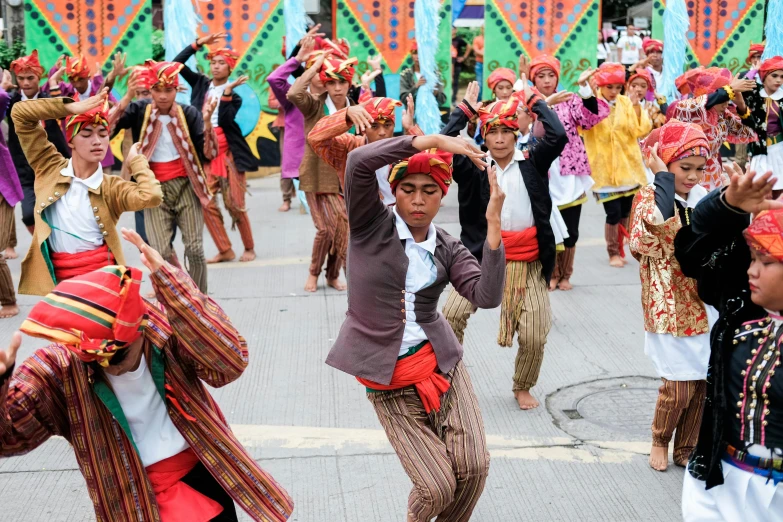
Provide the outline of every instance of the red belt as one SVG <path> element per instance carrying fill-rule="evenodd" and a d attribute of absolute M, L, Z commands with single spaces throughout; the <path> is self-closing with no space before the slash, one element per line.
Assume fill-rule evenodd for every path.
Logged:
<path fill-rule="evenodd" d="M 515 232 L 511 231 L 501 231 L 502 241 L 504 245 L 505 253 L 507 261 L 516 261 L 533 262 L 539 258 L 539 248 L 537 238 L 537 230 L 535 226 L 522 231 Z"/>
<path fill-rule="evenodd" d="M 187 177 L 187 172 L 181 157 L 174 160 L 166 162 L 150 162 L 149 164 L 150 168 L 154 173 L 157 180 L 162 183 L 180 177 Z"/>
<path fill-rule="evenodd" d="M 115 259 L 105 242 L 102 246 L 90 251 L 73 254 L 61 252 L 51 252 L 50 258 L 54 267 L 55 277 L 58 282 L 82 275 L 104 267 L 116 264 Z"/>
<path fill-rule="evenodd" d="M 226 135 L 220 127 L 215 127 L 215 133 L 217 138 L 218 152 L 216 157 L 211 160 L 211 171 L 212 175 L 222 177 L 227 177 L 226 160 L 226 155 L 229 149 Z"/>

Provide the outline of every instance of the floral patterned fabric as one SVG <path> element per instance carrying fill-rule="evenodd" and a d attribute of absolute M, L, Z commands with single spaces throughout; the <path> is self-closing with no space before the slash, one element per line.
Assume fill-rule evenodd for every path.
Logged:
<path fill-rule="evenodd" d="M 587 131 L 609 116 L 610 107 L 604 100 L 598 99 L 598 114 L 594 114 L 585 107 L 582 98 L 575 94 L 568 101 L 556 105 L 551 108 L 557 115 L 566 131 L 568 141 L 560 157 L 560 175 L 591 176 L 591 170 L 584 144 L 578 132 L 580 128 Z"/>

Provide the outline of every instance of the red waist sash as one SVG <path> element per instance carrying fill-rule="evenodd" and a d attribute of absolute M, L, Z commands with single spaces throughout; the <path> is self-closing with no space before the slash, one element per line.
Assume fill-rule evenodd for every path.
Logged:
<path fill-rule="evenodd" d="M 200 493 L 185 483 L 181 481 L 199 462 L 198 458 L 190 448 L 178 454 L 151 465 L 146 468 L 147 475 L 155 493 L 160 515 L 161 522 L 206 522 L 211 520 L 223 511 L 223 507 L 217 502 Z"/>
<path fill-rule="evenodd" d="M 222 177 L 227 177 L 226 159 L 226 155 L 229 149 L 226 135 L 220 127 L 216 127 L 214 130 L 217 138 L 218 152 L 216 157 L 211 160 L 211 169 L 212 175 Z"/>
<path fill-rule="evenodd" d="M 429 342 L 414 354 L 397 361 L 391 382 L 387 385 L 380 384 L 357 376 L 357 380 L 365 386 L 374 390 L 385 391 L 395 390 L 414 385 L 421 400 L 426 412 L 429 413 L 433 410 L 439 410 L 441 403 L 440 398 L 450 387 L 450 382 L 437 372 L 438 363 L 432 346 Z"/>
<path fill-rule="evenodd" d="M 104 243 L 102 246 L 90 251 L 73 254 L 61 252 L 51 252 L 50 257 L 54 268 L 56 281 L 59 282 L 97 270 L 104 267 L 116 264 L 114 256 L 109 250 L 108 246 Z"/>
<path fill-rule="evenodd" d="M 516 261 L 533 262 L 539 258 L 539 248 L 537 238 L 537 230 L 535 226 L 522 231 L 501 231 L 502 241 L 504 245 L 506 258 L 507 261 Z"/>
<path fill-rule="evenodd" d="M 157 180 L 162 183 L 180 177 L 187 177 L 187 172 L 181 158 L 178 158 L 174 160 L 166 162 L 150 162 L 149 165 Z"/>

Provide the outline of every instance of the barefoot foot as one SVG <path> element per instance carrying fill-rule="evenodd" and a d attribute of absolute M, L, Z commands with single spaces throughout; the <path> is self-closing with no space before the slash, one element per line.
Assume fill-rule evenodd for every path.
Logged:
<path fill-rule="evenodd" d="M 628 264 L 629 261 L 628 261 L 627 257 L 621 257 L 621 258 L 623 265 L 623 266 Z"/>
<path fill-rule="evenodd" d="M 654 469 L 662 472 L 667 470 L 668 464 L 668 446 L 664 447 L 656 446 L 652 446 L 649 461 L 650 466 Z"/>
<path fill-rule="evenodd" d="M 539 406 L 539 402 L 531 395 L 529 391 L 522 390 L 518 390 L 513 393 L 518 403 L 520 409 L 525 410 L 531 410 L 536 408 Z"/>
<path fill-rule="evenodd" d="M 207 260 L 207 264 L 215 264 L 225 262 L 229 262 L 234 260 L 236 256 L 233 250 L 231 248 L 226 251 L 219 254 L 212 258 Z"/>
<path fill-rule="evenodd" d="M 336 279 L 332 280 L 327 280 L 327 285 L 339 291 L 345 291 L 347 288 L 346 284 L 339 279 Z"/>
<path fill-rule="evenodd" d="M 255 251 L 251 249 L 252 250 L 245 250 L 241 256 L 239 260 L 241 262 L 247 262 L 252 261 L 256 259 L 256 255 Z"/>
<path fill-rule="evenodd" d="M 279 212 L 287 212 L 289 211 L 291 207 L 291 203 L 288 201 L 284 202 L 278 209 Z"/>
<path fill-rule="evenodd" d="M 5 305 L 0 308 L 0 319 L 10 318 L 19 314 L 19 308 L 17 304 L 12 304 L 10 305 Z"/>
<path fill-rule="evenodd" d="M 13 259 L 17 259 L 18 255 L 14 248 L 10 247 L 9 247 L 3 252 L 3 256 L 8 260 Z"/>
<path fill-rule="evenodd" d="M 618 255 L 613 255 L 615 256 L 610 256 L 609 265 L 612 267 L 619 268 L 624 266 L 625 264 L 622 258 Z"/>
<path fill-rule="evenodd" d="M 310 274 L 305 285 L 304 290 L 308 292 L 316 292 L 317 290 L 317 284 L 318 276 L 317 276 Z"/>
<path fill-rule="evenodd" d="M 573 286 L 568 279 L 561 279 L 558 285 L 559 289 L 563 291 L 569 291 L 573 289 Z"/>
<path fill-rule="evenodd" d="M 551 279 L 549 283 L 549 290 L 550 292 L 555 291 L 558 287 L 558 281 L 554 279 Z"/>

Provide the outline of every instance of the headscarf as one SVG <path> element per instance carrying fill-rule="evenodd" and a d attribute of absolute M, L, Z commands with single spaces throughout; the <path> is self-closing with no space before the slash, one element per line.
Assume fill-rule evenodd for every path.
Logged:
<path fill-rule="evenodd" d="M 775 56 L 762 62 L 759 67 L 759 74 L 762 81 L 763 82 L 766 76 L 770 73 L 777 70 L 783 70 L 783 56 Z"/>
<path fill-rule="evenodd" d="M 345 38 L 341 38 L 336 41 L 329 39 L 321 39 L 320 46 L 320 50 L 331 51 L 332 56 L 343 60 L 347 60 L 350 54 L 350 44 Z"/>
<path fill-rule="evenodd" d="M 488 86 L 492 92 L 495 88 L 501 81 L 507 81 L 513 86 L 517 78 L 516 73 L 512 70 L 508 68 L 501 67 L 496 69 L 491 73 L 487 79 Z"/>
<path fill-rule="evenodd" d="M 534 82 L 534 79 L 540 70 L 551 69 L 557 77 L 557 81 L 559 82 L 561 66 L 560 61 L 555 57 L 544 54 L 545 55 L 540 55 L 531 60 L 529 67 L 529 80 Z"/>
<path fill-rule="evenodd" d="M 426 174 L 432 177 L 442 190 L 444 197 L 447 193 L 449 187 L 452 182 L 452 164 L 453 154 L 435 149 L 430 149 L 418 153 L 405 160 L 393 165 L 390 171 L 389 182 L 393 193 L 397 186 L 405 176 L 415 174 Z"/>
<path fill-rule="evenodd" d="M 66 143 L 71 142 L 74 135 L 78 134 L 85 125 L 99 125 L 109 128 L 109 109 L 107 100 L 104 105 L 95 108 L 85 113 L 72 115 L 66 119 Z"/>
<path fill-rule="evenodd" d="M 390 98 L 378 97 L 374 97 L 363 105 L 374 121 L 379 121 L 388 120 L 394 122 L 395 120 L 395 109 L 402 106 L 402 102 Z"/>
<path fill-rule="evenodd" d="M 744 236 L 750 248 L 775 258 L 779 262 L 783 262 L 783 208 L 760 212 L 744 232 Z"/>
<path fill-rule="evenodd" d="M 625 84 L 626 80 L 626 75 L 625 68 L 621 63 L 605 62 L 598 68 L 594 77 L 596 85 L 599 87 L 616 84 Z"/>
<path fill-rule="evenodd" d="M 647 85 L 647 92 L 654 92 L 656 87 L 654 79 L 651 74 L 647 69 L 637 69 L 629 78 L 627 82 L 628 87 L 634 80 L 638 79 L 642 79 L 646 81 Z"/>
<path fill-rule="evenodd" d="M 40 78 L 44 75 L 44 70 L 39 61 L 37 48 L 30 55 L 21 57 L 11 62 L 10 67 L 11 70 L 16 76 L 26 71 L 29 71 Z"/>
<path fill-rule="evenodd" d="M 663 41 L 655 39 L 647 37 L 643 39 L 642 48 L 645 54 L 649 54 L 651 52 L 663 52 Z"/>
<path fill-rule="evenodd" d="M 122 266 L 108 266 L 95 271 L 60 282 L 43 300 L 37 303 L 19 329 L 28 335 L 45 339 L 51 342 L 62 344 L 85 363 L 96 361 L 102 366 L 107 366 L 118 350 L 126 348 L 139 338 L 147 324 L 147 306 L 140 293 L 142 273 L 139 269 Z"/>
<path fill-rule="evenodd" d="M 519 99 L 513 95 L 508 101 L 497 101 L 479 109 L 478 114 L 480 122 L 480 128 L 481 136 L 485 137 L 489 129 L 498 126 L 504 126 L 515 131 L 519 131 L 519 125 L 517 113 L 519 105 Z"/>
<path fill-rule="evenodd" d="M 83 56 L 78 55 L 72 57 L 70 56 L 66 57 L 66 74 L 69 80 L 89 78 L 90 74 L 89 65 Z"/>
<path fill-rule="evenodd" d="M 317 50 L 312 53 L 305 64 L 305 69 L 308 69 L 312 67 L 320 56 L 323 55 L 327 54 L 327 52 L 323 50 Z"/>
<path fill-rule="evenodd" d="M 235 68 L 239 59 L 239 54 L 231 49 L 229 48 L 223 47 L 210 52 L 206 55 L 207 59 L 211 61 L 214 58 L 219 56 L 224 58 L 229 67 L 229 71 L 233 71 Z"/>
<path fill-rule="evenodd" d="M 676 83 L 680 85 L 679 91 L 684 94 L 689 93 L 696 97 L 710 94 L 722 87 L 729 85 L 733 79 L 733 75 L 729 69 L 716 67 L 704 68 L 701 67 L 687 72 L 677 79 Z"/>
<path fill-rule="evenodd" d="M 144 64 L 140 72 L 140 80 L 143 87 L 148 90 L 156 86 L 164 88 L 177 88 L 179 85 L 179 73 L 185 65 L 178 62 L 155 62 L 154 60 L 148 59 Z"/>
<path fill-rule="evenodd" d="M 755 54 L 762 55 L 765 49 L 765 44 L 760 43 L 758 44 L 751 44 L 749 48 L 748 56 L 747 61 L 750 61 Z"/>
<path fill-rule="evenodd" d="M 676 161 L 695 156 L 710 157 L 709 142 L 701 127 L 696 124 L 682 122 L 673 118 L 661 127 L 652 131 L 642 145 L 645 152 L 651 151 L 655 144 L 658 143 L 658 155 L 667 166 Z"/>
<path fill-rule="evenodd" d="M 330 81 L 338 81 L 342 80 L 351 83 L 353 77 L 355 73 L 355 66 L 358 61 L 356 57 L 344 60 L 327 58 L 322 66 L 319 74 L 322 82 L 326 83 Z"/>

